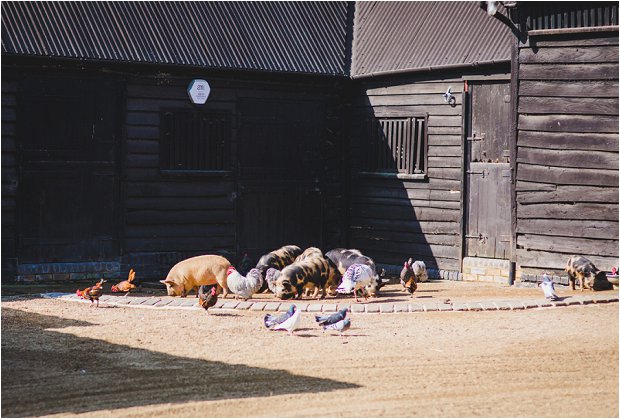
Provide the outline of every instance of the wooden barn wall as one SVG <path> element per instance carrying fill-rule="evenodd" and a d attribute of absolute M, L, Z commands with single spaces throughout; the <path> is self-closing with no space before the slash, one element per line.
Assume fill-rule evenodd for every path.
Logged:
<path fill-rule="evenodd" d="M 516 189 L 517 211 L 517 262 L 525 274 L 538 274 L 545 270 L 554 270 L 560 274 L 571 254 L 581 254 L 591 259 L 599 269 L 609 270 L 618 263 L 618 32 L 608 34 L 544 36 L 530 38 L 529 43 L 518 45 L 518 123 Z"/>
<path fill-rule="evenodd" d="M 17 228 L 16 194 L 17 190 L 18 171 L 16 147 L 16 110 L 18 83 L 16 78 L 8 72 L 3 72 L 1 87 L 2 99 L 1 120 L 2 178 L 2 210 L 1 214 L 2 224 L 1 246 L 2 258 L 2 275 L 12 276 L 16 274 L 17 270 L 16 258 Z"/>
<path fill-rule="evenodd" d="M 235 264 L 239 259 L 237 219 L 237 180 L 234 172 L 228 176 L 173 175 L 160 172 L 160 110 L 165 108 L 192 109 L 186 90 L 191 77 L 166 76 L 131 78 L 127 83 L 126 141 L 123 166 L 123 195 L 125 203 L 124 263 L 151 276 L 162 275 L 177 261 L 197 254 L 216 253 L 226 256 Z M 229 79 L 202 74 L 210 83 L 211 93 L 207 102 L 201 109 L 232 111 L 232 155 L 235 162 L 240 115 L 237 109 L 241 98 L 263 98 L 277 100 L 316 100 L 324 104 L 326 117 L 324 134 L 321 138 L 322 161 L 315 162 L 320 168 L 321 177 L 320 182 L 326 203 L 323 235 L 325 247 L 335 247 L 343 241 L 344 205 L 341 177 L 342 165 L 340 113 L 338 83 L 318 80 L 299 82 L 292 77 L 287 82 L 245 78 Z"/>
<path fill-rule="evenodd" d="M 423 80 L 414 78 L 394 80 L 358 82 L 353 103 L 352 128 L 368 115 L 379 117 L 428 114 L 428 159 L 427 180 L 415 180 L 387 179 L 360 174 L 360 156 L 359 139 L 352 135 L 351 142 L 352 157 L 351 166 L 349 215 L 349 246 L 360 250 L 382 264 L 401 265 L 409 257 L 425 261 L 428 267 L 449 270 L 460 270 L 461 220 L 462 142 L 462 118 L 461 95 L 463 88 L 463 79 L 459 75 Z M 452 107 L 444 102 L 443 95 L 449 86 L 456 98 L 456 106 Z"/>

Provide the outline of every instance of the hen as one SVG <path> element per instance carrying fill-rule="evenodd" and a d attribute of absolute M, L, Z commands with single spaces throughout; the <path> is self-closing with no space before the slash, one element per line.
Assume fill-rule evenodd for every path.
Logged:
<path fill-rule="evenodd" d="M 245 277 L 240 274 L 233 266 L 230 266 L 227 271 L 227 283 L 228 289 L 236 295 L 235 298 L 238 299 L 239 297 L 245 300 L 251 298 L 253 294 L 258 292 L 263 283 L 262 275 L 258 269 L 254 268 L 249 271 Z"/>
<path fill-rule="evenodd" d="M 103 289 L 102 284 L 107 281 L 102 278 L 99 282 L 91 287 L 86 288 L 83 290 L 76 290 L 76 295 L 84 299 L 89 299 L 91 302 L 91 308 L 94 301 L 96 301 L 96 308 L 99 304 L 99 299 L 103 294 Z"/>
<path fill-rule="evenodd" d="M 374 273 L 372 269 L 368 265 L 360 264 L 352 264 L 346 271 L 342 278 L 342 281 L 336 290 L 339 293 L 347 294 L 348 293 L 353 292 L 356 302 L 358 302 L 357 295 L 357 290 L 362 290 L 363 295 L 367 300 L 366 286 L 370 284 L 373 279 Z"/>
<path fill-rule="evenodd" d="M 111 290 L 114 293 L 120 292 L 124 292 L 128 294 L 134 289 L 138 287 L 133 283 L 135 276 L 135 271 L 131 268 L 128 277 L 128 279 L 120 282 L 115 285 L 112 285 Z"/>
<path fill-rule="evenodd" d="M 268 268 L 265 275 L 265 281 L 267 284 L 269 290 L 274 294 L 276 293 L 275 282 L 281 273 L 282 272 L 274 268 Z"/>
<path fill-rule="evenodd" d="M 217 294 L 217 285 L 213 285 L 207 294 L 204 293 L 204 286 L 199 287 L 199 305 L 206 310 L 208 315 L 208 308 L 213 307 L 217 302 L 218 297 Z"/>

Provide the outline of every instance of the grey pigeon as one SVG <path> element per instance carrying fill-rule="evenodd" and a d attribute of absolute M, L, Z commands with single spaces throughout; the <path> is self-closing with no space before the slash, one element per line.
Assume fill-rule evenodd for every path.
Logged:
<path fill-rule="evenodd" d="M 555 301 L 559 300 L 559 297 L 557 295 L 555 291 L 554 284 L 553 280 L 547 274 L 543 274 L 543 281 L 539 286 L 541 287 L 546 298 L 550 300 Z"/>
<path fill-rule="evenodd" d="M 348 309 L 344 308 L 335 313 L 328 316 L 321 316 L 315 315 L 315 319 L 319 326 L 331 325 L 345 319 Z"/>
<path fill-rule="evenodd" d="M 351 322 L 349 319 L 344 319 L 332 324 L 322 326 L 324 330 L 334 330 L 338 331 L 342 336 L 342 333 L 350 328 Z"/>
<path fill-rule="evenodd" d="M 271 330 L 284 330 L 288 331 L 289 335 L 293 335 L 293 332 L 299 327 L 301 320 L 301 310 L 296 310 L 293 315 L 288 318 L 283 322 L 272 327 Z"/>
<path fill-rule="evenodd" d="M 292 317 L 296 310 L 296 306 L 293 304 L 289 307 L 288 311 L 276 317 L 276 316 L 269 314 L 265 315 L 264 319 L 264 323 L 267 328 L 271 328 L 280 325 L 285 322 Z"/>

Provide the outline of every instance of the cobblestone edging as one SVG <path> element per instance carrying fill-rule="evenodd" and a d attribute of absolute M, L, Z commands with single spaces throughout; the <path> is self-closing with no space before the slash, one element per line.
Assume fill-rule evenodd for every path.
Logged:
<path fill-rule="evenodd" d="M 293 302 L 301 312 L 321 313 L 334 312 L 347 307 L 351 313 L 387 313 L 422 312 L 479 311 L 517 310 L 578 305 L 586 305 L 618 302 L 620 298 L 609 296 L 575 296 L 565 298 L 561 301 L 548 301 L 544 299 L 487 300 L 475 302 L 455 302 L 451 303 L 437 302 L 417 302 L 383 303 L 379 301 L 365 304 L 355 303 L 340 303 L 297 301 Z M 105 295 L 100 298 L 100 303 L 108 305 L 147 308 L 182 309 L 200 309 L 195 298 L 182 298 L 115 296 Z M 254 302 L 250 301 L 224 300 L 220 299 L 213 308 L 220 309 L 279 312 L 286 311 L 292 302 Z M 55 293 L 45 293 L 42 297 L 90 304 L 90 301 L 81 299 L 73 294 Z"/>

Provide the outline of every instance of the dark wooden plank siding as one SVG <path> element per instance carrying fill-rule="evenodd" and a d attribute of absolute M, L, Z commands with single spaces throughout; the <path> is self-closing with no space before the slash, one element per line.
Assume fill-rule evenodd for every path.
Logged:
<path fill-rule="evenodd" d="M 381 264 L 401 265 L 408 257 L 425 261 L 428 267 L 449 270 L 460 270 L 460 212 L 462 165 L 461 93 L 464 85 L 460 77 L 446 78 L 438 76 L 434 79 L 389 80 L 360 83 L 355 95 L 351 133 L 355 133 L 356 118 L 372 115 L 376 117 L 402 117 L 424 114 L 428 114 L 428 159 L 427 178 L 423 180 L 384 178 L 359 175 L 358 138 L 351 136 L 352 161 L 351 166 L 350 201 L 349 246 L 360 249 Z M 456 106 L 452 107 L 445 103 L 442 96 L 450 86 L 456 99 Z"/>
<path fill-rule="evenodd" d="M 538 274 L 545 270 L 554 270 L 560 274 L 570 254 L 581 254 L 591 259 L 599 268 L 608 270 L 618 262 L 618 37 L 617 32 L 608 34 L 549 36 L 531 39 L 527 45 L 519 44 L 519 59 L 517 169 L 516 197 L 517 203 L 517 261 L 524 274 Z"/>
<path fill-rule="evenodd" d="M 17 225 L 16 196 L 18 181 L 18 171 L 16 145 L 17 94 L 18 84 L 16 78 L 3 74 L 2 79 L 1 137 L 2 161 L 2 234 L 1 241 L 2 263 L 2 274 L 8 278 L 16 274 L 16 261 Z"/>
<path fill-rule="evenodd" d="M 142 269 L 147 276 L 163 275 L 175 261 L 197 254 L 216 253 L 226 256 L 234 263 L 240 258 L 239 250 L 240 191 L 238 187 L 239 161 L 239 132 L 242 121 L 238 103 L 245 98 L 256 98 L 277 101 L 317 101 L 325 111 L 324 132 L 318 137 L 321 160 L 312 163 L 320 172 L 320 184 L 325 203 L 323 240 L 326 247 L 339 247 L 344 239 L 344 211 L 345 203 L 342 179 L 342 134 L 340 108 L 335 104 L 339 99 L 337 83 L 292 81 L 284 82 L 267 80 L 208 78 L 212 90 L 207 103 L 199 109 L 231 112 L 231 165 L 228 173 L 218 175 L 177 173 L 162 171 L 160 165 L 160 110 L 165 109 L 196 109 L 187 96 L 186 89 L 191 77 L 169 76 L 164 79 L 144 77 L 130 80 L 127 86 L 126 136 L 125 159 L 123 164 L 125 209 L 125 262 Z M 278 247 L 290 243 L 279 243 Z"/>

